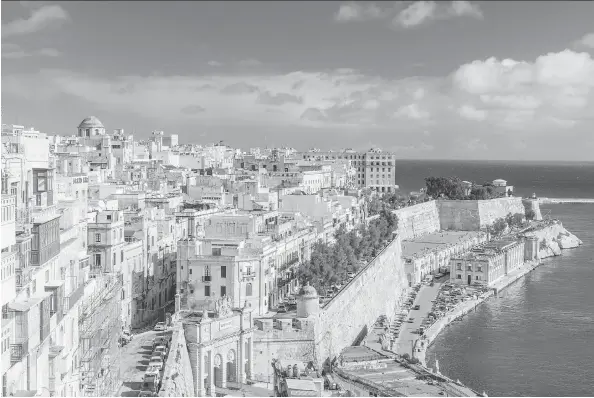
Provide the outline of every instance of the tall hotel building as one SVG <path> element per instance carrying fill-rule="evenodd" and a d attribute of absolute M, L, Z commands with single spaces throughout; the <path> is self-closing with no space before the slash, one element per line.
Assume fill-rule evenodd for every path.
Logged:
<path fill-rule="evenodd" d="M 324 152 L 314 149 L 307 152 L 301 152 L 295 153 L 294 158 L 309 161 L 336 160 L 350 160 L 353 166 L 356 170 L 356 179 L 358 187 L 363 188 L 370 188 L 378 192 L 391 192 L 397 189 L 395 168 L 396 158 L 395 154 L 390 152 L 383 152 L 381 149 L 373 148 L 365 152 L 359 152 L 348 149 L 336 152 L 332 151 Z"/>

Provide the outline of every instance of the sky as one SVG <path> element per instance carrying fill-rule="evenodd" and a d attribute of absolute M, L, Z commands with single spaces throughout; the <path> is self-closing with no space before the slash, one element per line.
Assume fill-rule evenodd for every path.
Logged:
<path fill-rule="evenodd" d="M 178 135 L 181 142 L 204 144 L 223 140 L 226 144 L 245 149 L 256 146 L 288 146 L 303 150 L 314 147 L 325 149 L 351 148 L 360 150 L 378 147 L 395 152 L 401 158 L 523 160 L 594 160 L 594 3 L 565 1 L 524 2 L 410 1 L 395 2 L 253 1 L 187 2 L 165 1 L 1 2 L 2 36 L 2 123 L 22 124 L 50 134 L 72 135 L 85 116 L 96 115 L 109 131 L 120 127 L 142 139 L 155 129 Z"/>

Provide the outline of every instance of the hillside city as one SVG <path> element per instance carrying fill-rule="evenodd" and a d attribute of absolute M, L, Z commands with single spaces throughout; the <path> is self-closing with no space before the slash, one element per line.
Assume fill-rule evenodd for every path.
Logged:
<path fill-rule="evenodd" d="M 542 219 L 536 198 L 515 198 L 512 186 L 500 179 L 480 185 L 453 178 L 428 177 L 415 193 L 399 190 L 396 154 L 379 149 L 301 152 L 291 148 L 250 148 L 248 152 L 220 143 L 204 145 L 180 143 L 177 135 L 154 130 L 148 139 L 138 139 L 121 129 L 109 130 L 93 115 L 72 128 L 72 135 L 51 135 L 18 125 L 2 125 L 2 396 L 475 396 L 482 395 L 426 366 L 423 352 L 442 327 L 536 266 L 540 259 L 580 243 L 555 220 Z"/>

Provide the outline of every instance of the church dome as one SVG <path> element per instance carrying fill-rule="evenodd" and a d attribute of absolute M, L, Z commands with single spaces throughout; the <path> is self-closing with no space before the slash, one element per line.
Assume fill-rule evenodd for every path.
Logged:
<path fill-rule="evenodd" d="M 307 284 L 301 287 L 300 291 L 299 292 L 299 296 L 308 297 L 317 297 L 318 295 L 316 289 L 307 282 Z"/>
<path fill-rule="evenodd" d="M 86 118 L 82 121 L 78 127 L 79 129 L 82 128 L 104 128 L 104 127 L 100 120 L 94 116 L 91 116 Z"/>

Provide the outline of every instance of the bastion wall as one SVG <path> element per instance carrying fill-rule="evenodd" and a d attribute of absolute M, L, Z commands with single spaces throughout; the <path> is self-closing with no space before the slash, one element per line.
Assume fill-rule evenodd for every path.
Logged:
<path fill-rule="evenodd" d="M 401 295 L 408 285 L 403 262 L 401 258 L 402 251 L 401 238 L 398 234 L 394 240 L 331 300 L 322 307 L 317 317 L 315 332 L 315 355 L 317 363 L 320 364 L 339 355 L 342 349 L 353 344 L 361 335 L 362 331 L 371 329 L 378 316 L 383 315 L 393 316 L 397 299 Z"/>
<path fill-rule="evenodd" d="M 313 327 L 305 330 L 294 330 L 284 331 L 277 329 L 273 329 L 266 331 L 257 330 L 253 335 L 254 343 L 254 359 L 252 379 L 262 382 L 266 382 L 273 383 L 273 376 L 270 359 L 278 359 L 282 365 L 289 365 L 308 363 L 315 360 L 314 351 L 314 332 Z"/>
<path fill-rule="evenodd" d="M 175 325 L 172 337 L 170 352 L 165 365 L 165 371 L 162 388 L 160 395 L 170 397 L 186 397 L 195 396 L 193 371 L 188 352 L 184 330 L 181 323 Z"/>
<path fill-rule="evenodd" d="M 398 218 L 398 232 L 403 240 L 410 239 L 420 236 L 439 231 L 440 229 L 440 219 L 436 201 L 433 200 L 393 211 L 393 212 Z"/>
<path fill-rule="evenodd" d="M 437 205 L 438 209 L 440 226 L 442 230 L 452 230 L 469 231 L 478 230 L 482 227 L 493 224 L 494 221 L 499 218 L 505 218 L 509 213 L 514 214 L 518 213 L 525 214 L 525 209 L 521 198 L 517 197 L 511 197 L 509 198 L 500 198 L 488 200 L 438 200 Z"/>

